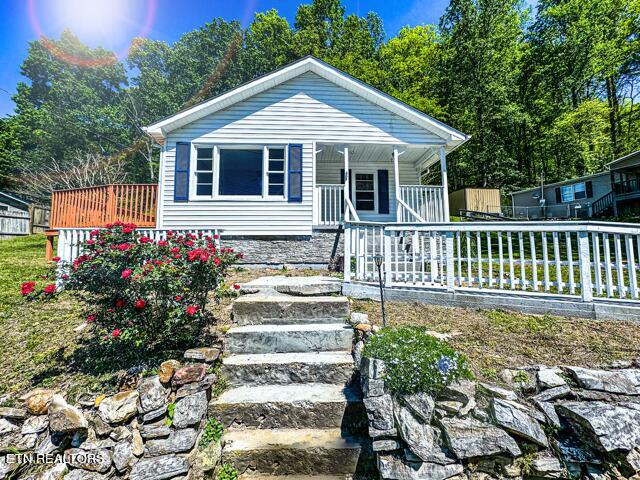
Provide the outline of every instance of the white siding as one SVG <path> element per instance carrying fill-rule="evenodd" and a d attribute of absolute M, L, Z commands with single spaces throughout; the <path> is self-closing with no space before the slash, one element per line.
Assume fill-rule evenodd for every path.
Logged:
<path fill-rule="evenodd" d="M 220 228 L 228 235 L 309 235 L 312 230 L 313 217 L 312 212 L 312 142 L 392 144 L 435 144 L 441 142 L 440 138 L 418 126 L 312 73 L 309 72 L 230 107 L 198 120 L 168 134 L 162 159 L 161 204 L 159 208 L 159 226 L 163 228 Z M 303 143 L 303 202 L 270 201 L 202 200 L 173 203 L 173 185 L 175 154 L 175 144 L 180 141 L 220 144 L 280 144 Z M 407 175 L 406 183 L 417 184 L 417 173 L 407 164 L 400 176 Z M 390 183 L 393 188 L 392 167 L 390 161 L 381 161 L 379 168 L 390 169 Z M 340 167 L 336 165 L 338 178 L 338 184 Z M 392 201 L 390 211 L 395 212 Z"/>

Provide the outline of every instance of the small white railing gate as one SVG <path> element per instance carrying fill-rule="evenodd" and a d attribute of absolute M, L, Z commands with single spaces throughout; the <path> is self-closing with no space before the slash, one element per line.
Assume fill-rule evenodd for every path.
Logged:
<path fill-rule="evenodd" d="M 343 185 L 327 184 L 317 184 L 314 190 L 314 225 L 319 226 L 336 226 L 340 225 L 344 218 Z"/>
<path fill-rule="evenodd" d="M 57 255 L 62 261 L 70 263 L 74 261 L 82 252 L 84 243 L 91 238 L 90 232 L 96 229 L 92 228 L 65 228 L 59 230 L 57 250 Z M 215 229 L 158 229 L 140 228 L 135 231 L 140 234 L 145 235 L 155 241 L 167 238 L 167 233 L 170 231 L 183 235 L 189 233 L 198 235 L 200 233 L 205 236 L 209 235 L 215 238 L 216 246 L 220 248 L 219 230 Z"/>
<path fill-rule="evenodd" d="M 384 278 L 386 286 L 404 286 L 445 289 L 449 291 L 464 290 L 495 290 L 518 294 L 567 295 L 589 301 L 599 297 L 612 299 L 639 300 L 638 280 L 640 265 L 640 225 L 598 222 L 465 222 L 451 223 L 403 225 L 352 223 L 345 225 L 345 281 L 378 282 L 374 256 L 379 254 L 384 256 Z"/>
<path fill-rule="evenodd" d="M 401 203 L 399 208 L 398 221 L 404 223 L 415 223 L 416 219 L 411 210 L 419 215 L 426 222 L 445 222 L 444 189 L 442 186 L 405 185 L 400 187 L 400 197 L 405 205 Z"/>

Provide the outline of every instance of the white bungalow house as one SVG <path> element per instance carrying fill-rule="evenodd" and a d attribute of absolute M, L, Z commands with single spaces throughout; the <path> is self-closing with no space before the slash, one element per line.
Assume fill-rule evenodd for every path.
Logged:
<path fill-rule="evenodd" d="M 466 141 L 468 136 L 313 57 L 306 57 L 228 92 L 145 127 L 146 132 L 161 145 L 157 224 L 159 229 L 220 229 L 226 242 L 244 250 L 248 262 L 275 265 L 288 264 L 324 265 L 339 250 L 340 226 L 343 221 L 396 222 L 443 222 L 449 218 L 447 183 L 446 155 Z M 430 168 L 439 168 L 442 173 L 442 185 L 421 186 L 421 173 Z"/>

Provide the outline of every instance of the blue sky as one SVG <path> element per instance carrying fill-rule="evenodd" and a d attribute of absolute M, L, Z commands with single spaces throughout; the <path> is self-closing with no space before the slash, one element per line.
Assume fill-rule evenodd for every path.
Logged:
<path fill-rule="evenodd" d="M 197 28 L 213 18 L 238 19 L 246 26 L 256 12 L 275 8 L 293 24 L 297 4 L 311 2 L 303 0 L 0 0 L 0 111 L 0 117 L 12 113 L 14 108 L 10 95 L 14 93 L 17 82 L 22 79 L 19 68 L 27 52 L 27 42 L 38 39 L 41 33 L 55 39 L 64 27 L 68 27 L 78 34 L 81 40 L 92 46 L 101 46 L 117 52 L 122 59 L 133 37 L 142 36 L 173 42 L 183 33 Z M 383 19 L 387 35 L 393 37 L 402 26 L 437 22 L 449 0 L 343 0 L 348 12 L 364 15 L 369 11 L 376 11 Z"/>

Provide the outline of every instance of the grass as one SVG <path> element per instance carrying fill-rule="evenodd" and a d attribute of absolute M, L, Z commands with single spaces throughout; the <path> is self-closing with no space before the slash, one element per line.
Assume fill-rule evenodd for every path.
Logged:
<path fill-rule="evenodd" d="M 450 344 L 468 357 L 473 373 L 482 380 L 497 381 L 500 369 L 539 364 L 554 365 L 572 365 L 590 367 L 606 364 L 616 360 L 631 360 L 640 356 L 640 324 L 620 321 L 603 321 L 542 315 L 529 315 L 498 310 L 478 310 L 400 302 L 385 302 L 390 325 L 420 325 L 434 331 L 451 334 Z M 368 313 L 373 324 L 381 324 L 380 303 L 369 300 L 352 300 L 351 310 Z"/>
<path fill-rule="evenodd" d="M 182 352 L 164 352 L 153 358 L 136 359 L 135 364 L 109 363 L 95 357 L 87 342 L 88 330 L 75 331 L 84 325 L 81 302 L 65 293 L 52 302 L 25 303 L 20 294 L 20 286 L 24 281 L 35 280 L 46 271 L 47 265 L 44 259 L 45 239 L 44 235 L 33 235 L 0 241 L 0 350 L 4 353 L 0 358 L 0 404 L 9 404 L 19 395 L 37 387 L 53 388 L 66 392 L 68 398 L 72 401 L 84 393 L 106 393 L 117 390 L 120 385 L 128 380 L 126 371 L 133 368 L 137 372 L 153 371 L 167 357 L 181 359 Z M 200 339 L 194 339 L 194 347 L 209 344 L 221 335 L 220 328 L 230 323 L 232 298 L 223 298 L 219 303 L 209 305 L 215 320 Z M 227 283 L 239 283 L 264 275 L 318 274 L 314 271 L 252 270 L 238 268 L 232 270 Z"/>

